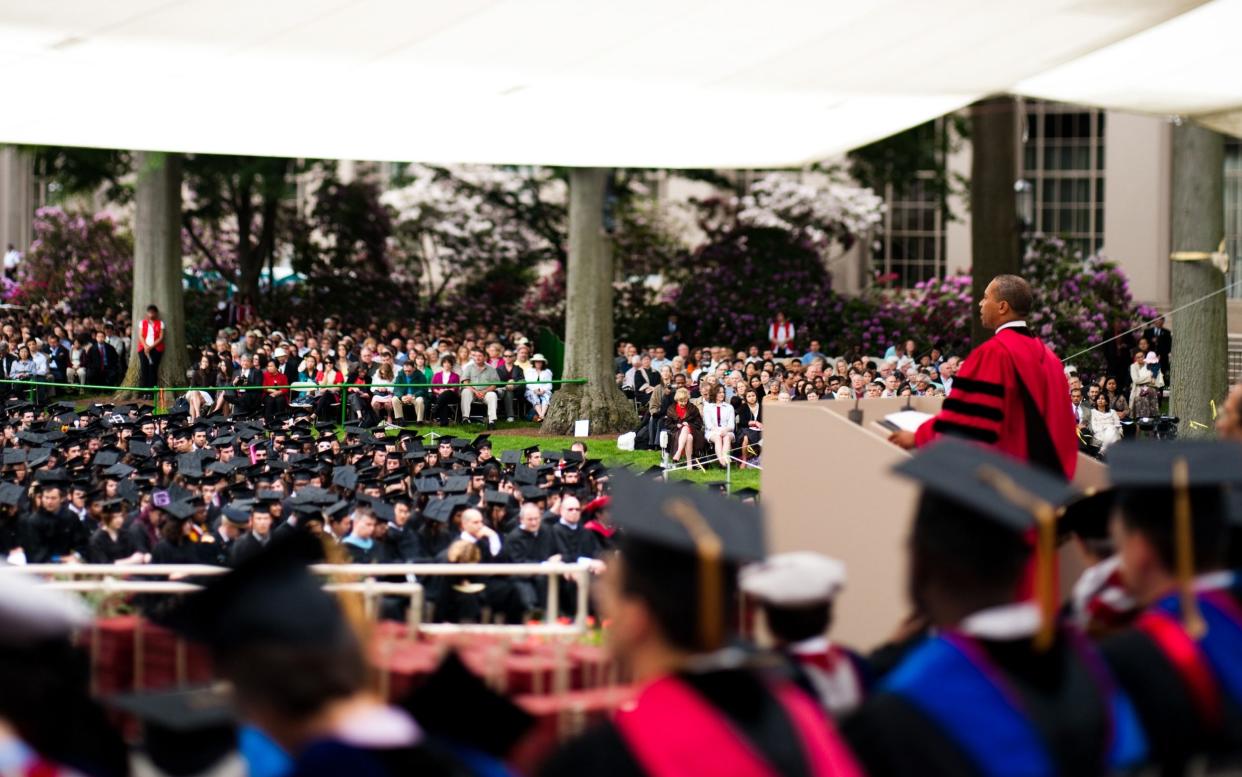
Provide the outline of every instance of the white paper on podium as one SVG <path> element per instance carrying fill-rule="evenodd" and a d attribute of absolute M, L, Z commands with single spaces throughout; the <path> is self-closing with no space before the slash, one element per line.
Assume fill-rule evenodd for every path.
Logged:
<path fill-rule="evenodd" d="M 890 414 L 885 416 L 884 420 L 901 430 L 905 431 L 914 432 L 925 422 L 934 417 L 926 413 L 913 410 L 907 410 Z"/>

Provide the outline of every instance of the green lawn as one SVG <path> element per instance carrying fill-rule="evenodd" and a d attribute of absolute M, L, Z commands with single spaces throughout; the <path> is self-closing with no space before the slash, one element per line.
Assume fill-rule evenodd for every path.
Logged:
<path fill-rule="evenodd" d="M 516 422 L 512 423 L 499 422 L 497 432 L 492 433 L 493 450 L 497 457 L 505 450 L 520 450 L 536 445 L 545 450 L 556 451 L 568 450 L 575 438 L 568 436 L 544 436 L 537 433 L 538 427 L 532 424 Z M 586 440 L 589 458 L 599 458 L 608 466 L 628 466 L 639 471 L 661 463 L 660 453 L 656 451 L 619 451 L 614 439 L 591 438 Z M 482 425 L 439 427 L 423 425 L 414 427 L 421 434 L 432 432 L 451 435 L 469 440 L 486 431 Z M 696 482 L 724 482 L 726 472 L 718 466 L 709 466 L 705 472 L 678 471 L 670 474 L 668 479 L 684 479 Z M 760 485 L 760 471 L 753 469 L 742 470 L 735 467 L 732 471 L 731 481 L 733 490 L 748 487 L 758 489 Z M 397 435 L 397 430 L 390 430 L 390 434 Z"/>

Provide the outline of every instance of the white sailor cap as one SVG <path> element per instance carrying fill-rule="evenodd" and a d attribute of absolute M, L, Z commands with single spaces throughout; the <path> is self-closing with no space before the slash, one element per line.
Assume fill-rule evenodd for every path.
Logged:
<path fill-rule="evenodd" d="M 843 590 L 846 580 L 845 565 L 839 561 L 815 552 L 799 551 L 775 555 L 761 562 L 747 566 L 740 571 L 739 580 L 742 591 L 765 603 L 780 607 L 801 607 L 829 603 Z"/>
<path fill-rule="evenodd" d="M 76 629 L 84 627 L 91 622 L 91 612 L 81 598 L 69 593 L 51 589 L 20 573 L 6 570 L 0 573 L 0 645 L 15 647 L 34 645 L 45 640 L 67 638 Z"/>

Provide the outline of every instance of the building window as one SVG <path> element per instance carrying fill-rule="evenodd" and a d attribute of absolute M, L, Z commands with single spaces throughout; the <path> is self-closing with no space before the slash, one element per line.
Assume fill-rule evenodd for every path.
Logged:
<path fill-rule="evenodd" d="M 1104 233 L 1104 127 L 1105 115 L 1104 111 L 1038 101 L 1023 101 L 1020 180 L 1029 186 L 1033 200 L 1029 223 L 1024 224 L 1024 237 L 1040 234 L 1060 237 L 1087 255 L 1098 252 L 1102 246 Z"/>
<path fill-rule="evenodd" d="M 884 196 L 887 206 L 881 244 L 881 255 L 872 261 L 884 275 L 896 274 L 895 285 L 908 288 L 919 282 L 944 276 L 945 240 L 943 202 L 937 193 L 920 180 L 898 194 L 892 184 L 886 186 Z M 929 172 L 924 178 L 932 177 Z"/>
<path fill-rule="evenodd" d="M 1242 239 L 1242 141 L 1235 139 L 1227 139 L 1225 147 L 1224 178 L 1224 214 L 1225 249 L 1230 257 L 1232 272 L 1227 280 L 1231 283 L 1242 277 Z M 1231 286 L 1228 293 L 1231 298 L 1242 298 L 1242 285 Z"/>

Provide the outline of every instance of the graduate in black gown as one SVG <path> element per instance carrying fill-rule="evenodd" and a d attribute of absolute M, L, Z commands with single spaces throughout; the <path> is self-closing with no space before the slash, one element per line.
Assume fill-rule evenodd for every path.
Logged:
<path fill-rule="evenodd" d="M 291 532 L 273 539 L 265 549 L 224 576 L 209 580 L 203 591 L 190 595 L 160 620 L 188 638 L 204 642 L 211 648 L 214 666 L 232 685 L 240 717 L 266 733 L 295 759 L 291 777 L 321 776 L 382 777 L 401 775 L 437 777 L 468 774 L 458 761 L 430 741 L 409 713 L 378 701 L 366 688 L 366 666 L 359 639 L 337 600 L 323 590 L 306 565 L 322 557 L 322 545 L 309 533 Z"/>
<path fill-rule="evenodd" d="M 1032 552 L 1029 538 L 1036 529 L 1036 513 L 1054 548 L 1055 508 L 1069 493 L 1060 479 L 972 443 L 946 439 L 896 468 L 923 486 L 910 541 L 909 587 L 914 603 L 937 631 L 908 652 L 899 666 L 884 678 L 874 695 L 843 726 L 843 731 L 870 776 L 904 775 L 981 777 L 1079 775 L 1091 777 L 1137 766 L 1147 757 L 1146 741 L 1130 701 L 1119 692 L 1082 636 L 1068 629 L 1053 629 L 1048 604 L 1020 600 L 1018 595 Z M 1051 565 L 1044 564 L 1040 572 L 1051 575 Z"/>
<path fill-rule="evenodd" d="M 566 746 L 545 765 L 543 777 L 611 777 L 615 775 L 665 777 L 769 776 L 826 777 L 860 774 L 857 765 L 816 703 L 789 681 L 764 670 L 753 657 L 729 646 L 731 614 L 736 612 L 736 565 L 763 556 L 763 525 L 755 508 L 704 491 L 652 483 L 621 474 L 614 477 L 614 516 L 623 533 L 619 556 L 611 558 L 597 588 L 599 612 L 611 621 L 610 645 L 617 658 L 631 671 L 640 688 L 635 702 Z"/>
<path fill-rule="evenodd" d="M 1215 767 L 1237 769 L 1242 763 L 1242 592 L 1235 572 L 1225 569 L 1230 504 L 1226 488 L 1242 484 L 1242 447 L 1235 443 L 1163 442 L 1119 444 L 1110 454 L 1110 480 L 1117 495 L 1113 515 L 1122 583 L 1142 608 L 1132 628 L 1103 641 L 1103 654 L 1122 686 L 1129 692 L 1151 737 L 1154 754 L 1164 774 L 1180 774 L 1196 759 Z"/>

